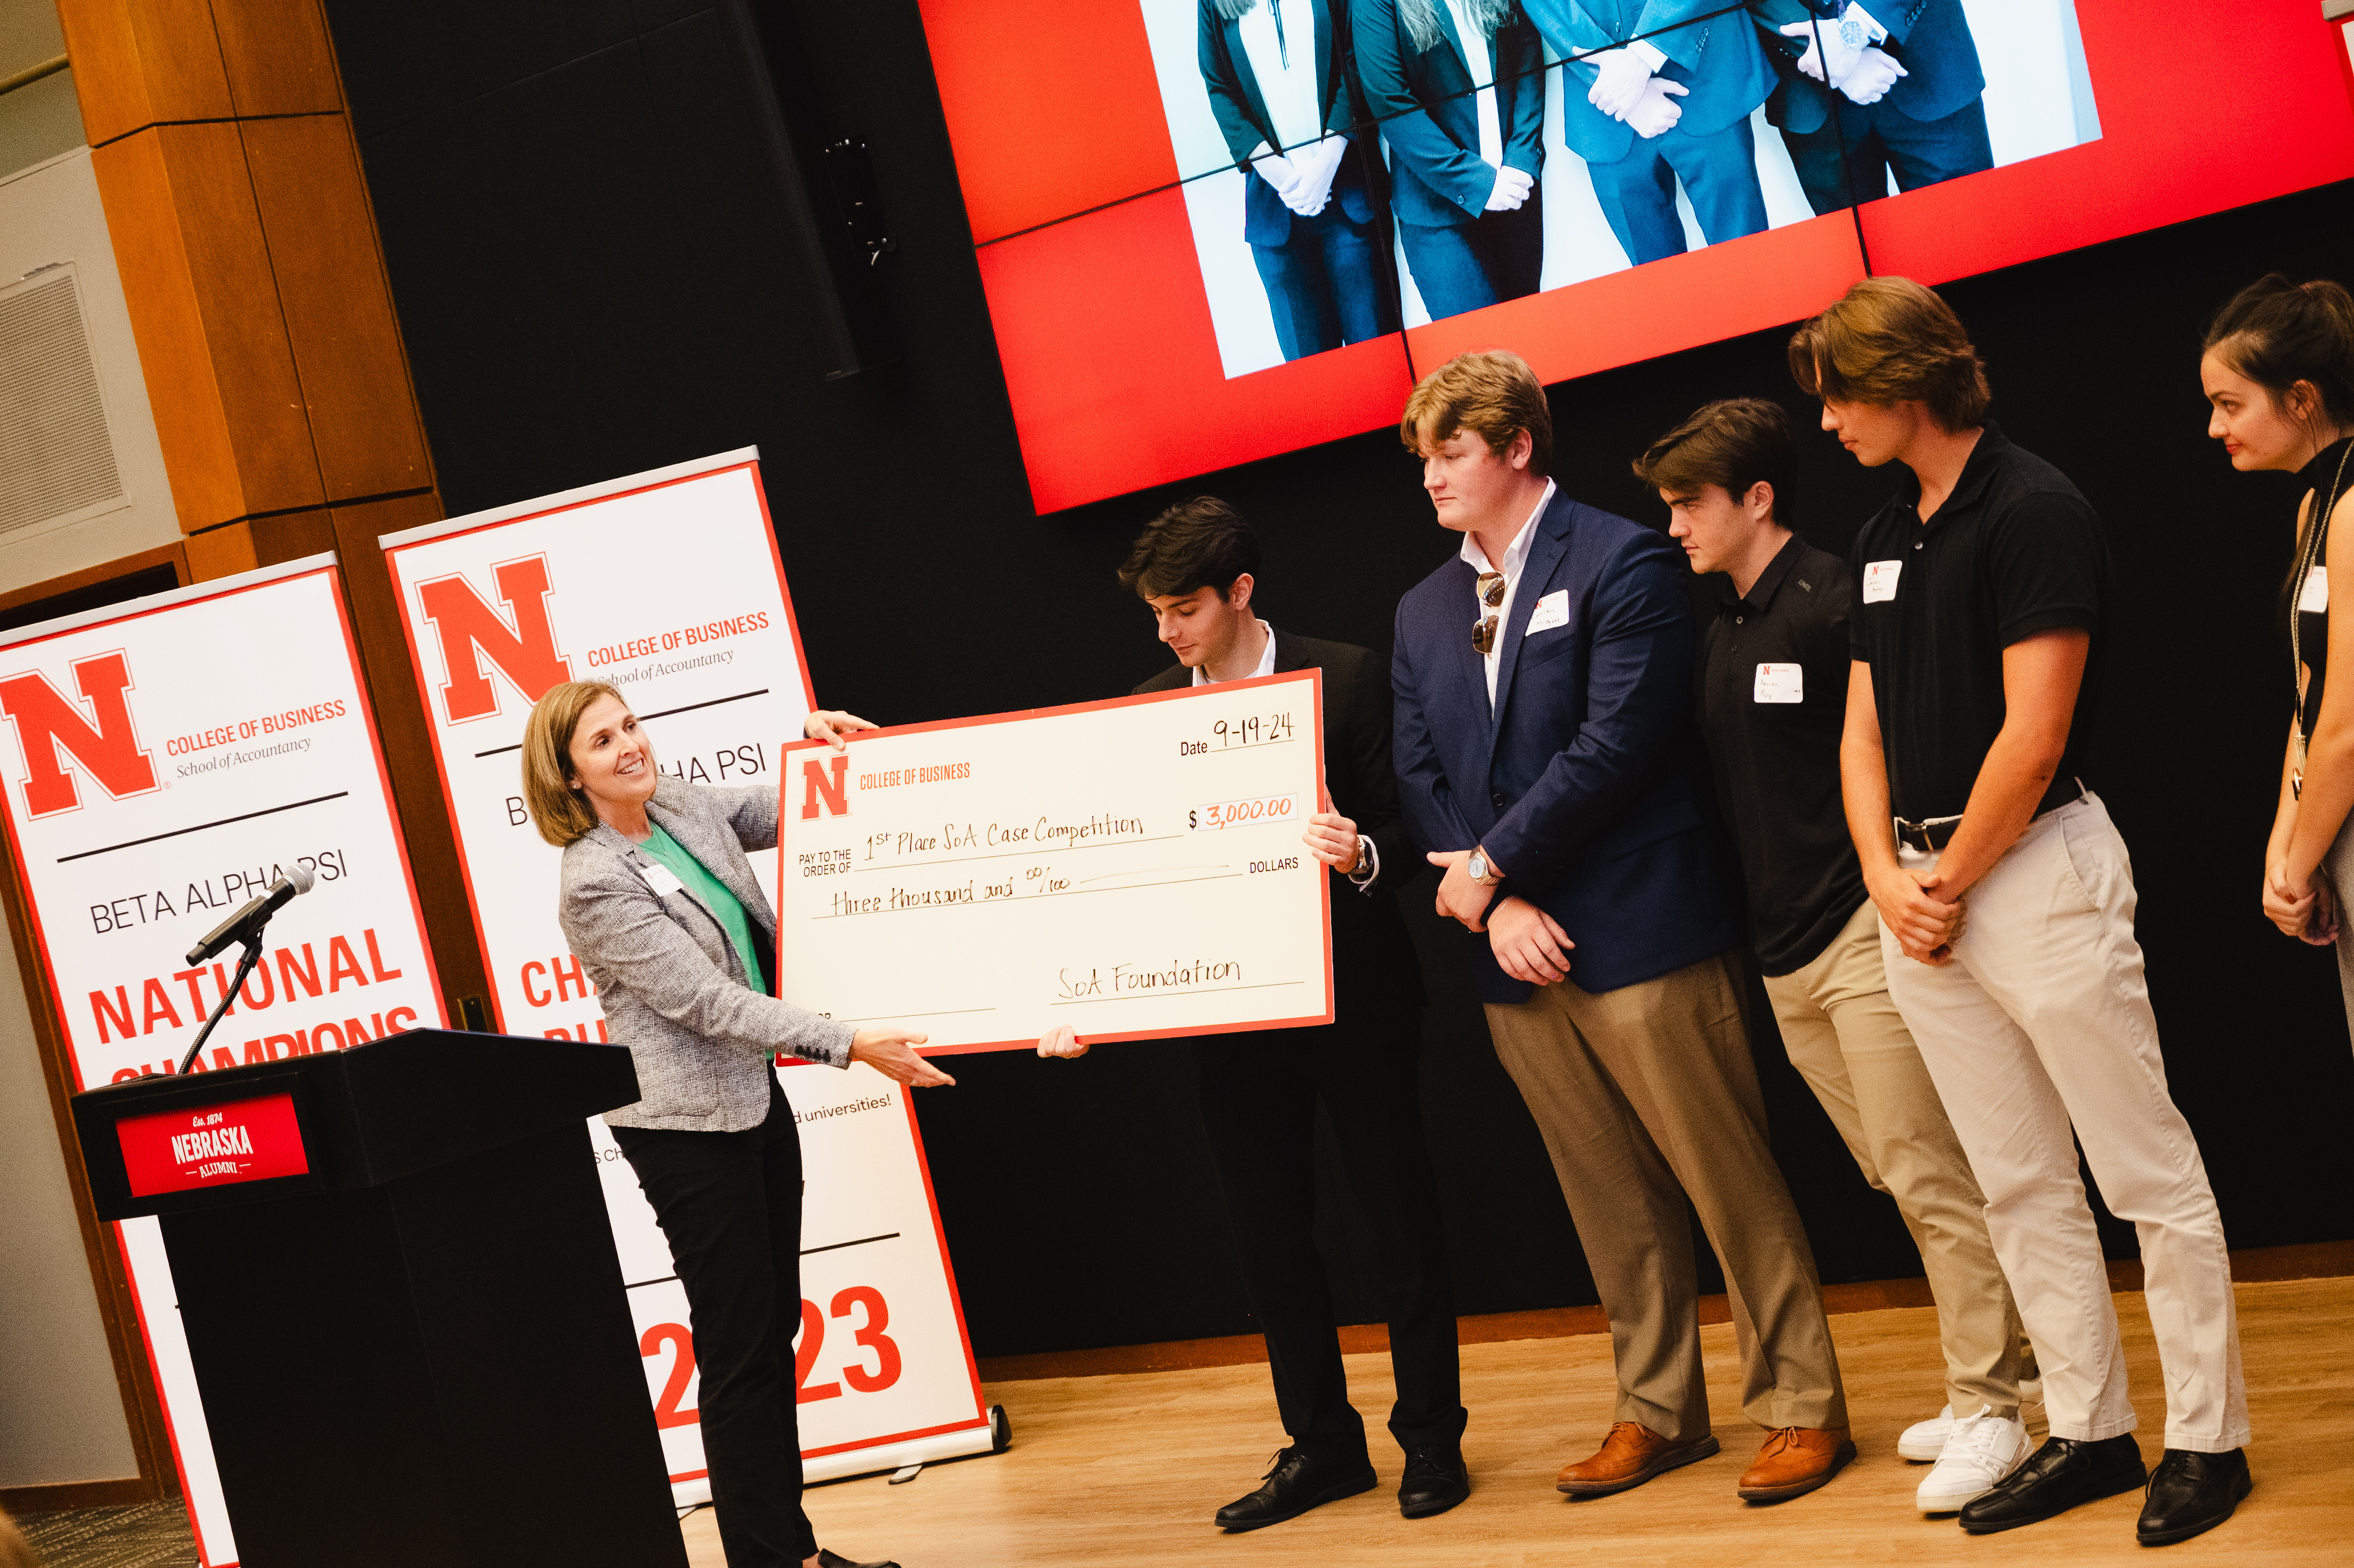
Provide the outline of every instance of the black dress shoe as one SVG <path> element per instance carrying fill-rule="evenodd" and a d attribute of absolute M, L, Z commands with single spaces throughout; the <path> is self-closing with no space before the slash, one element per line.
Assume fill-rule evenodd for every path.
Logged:
<path fill-rule="evenodd" d="M 1342 1465 L 1318 1459 L 1298 1447 L 1287 1447 L 1275 1454 L 1273 1466 L 1257 1489 L 1217 1510 L 1214 1523 L 1231 1532 L 1242 1532 L 1282 1522 L 1321 1505 L 1368 1490 L 1377 1484 L 1377 1475 L 1368 1460 L 1360 1458 Z"/>
<path fill-rule="evenodd" d="M 2168 1448 L 2149 1481 L 2147 1495 L 2136 1529 L 2142 1545 L 2165 1545 L 2190 1539 L 2230 1519 L 2238 1502 L 2248 1495 L 2253 1484 L 2243 1450 L 2211 1454 Z"/>
<path fill-rule="evenodd" d="M 818 1553 L 819 1568 L 900 1568 L 896 1562 L 855 1563 L 830 1551 L 822 1549 Z"/>
<path fill-rule="evenodd" d="M 1416 1446 L 1406 1450 L 1405 1470 L 1398 1494 L 1401 1514 L 1407 1519 L 1426 1518 L 1447 1511 L 1466 1499 L 1469 1494 L 1468 1470 L 1458 1445 Z"/>
<path fill-rule="evenodd" d="M 2139 1489 L 2147 1477 L 2136 1440 L 2128 1434 L 2104 1440 L 2089 1441 L 2051 1437 L 2006 1479 L 1960 1510 L 1959 1522 L 1967 1533 L 1990 1533 L 2040 1522 L 2089 1501 Z"/>

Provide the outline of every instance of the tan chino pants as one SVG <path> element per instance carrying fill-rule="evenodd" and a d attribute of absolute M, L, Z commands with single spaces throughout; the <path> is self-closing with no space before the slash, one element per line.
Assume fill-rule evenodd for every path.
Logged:
<path fill-rule="evenodd" d="M 1730 955 L 1721 955 L 1645 982 L 1595 995 L 1568 981 L 1541 987 L 1527 1001 L 1485 1007 L 1497 1054 L 1528 1104 L 1553 1160 L 1611 1327 L 1619 1392 L 1614 1419 L 1637 1422 L 1674 1442 L 1696 1439 L 1710 1430 L 1698 1330 L 1696 1277 L 1685 1202 L 1687 1194 L 1724 1270 L 1744 1371 L 1743 1412 L 1760 1426 L 1845 1427 L 1849 1417 L 1811 1252 L 1781 1173 L 1774 1161 Z"/>
<path fill-rule="evenodd" d="M 1982 1195 L 1927 1068 L 1889 991 L 1876 909 L 1867 900 L 1819 957 L 1793 973 L 1764 980 L 1789 1059 L 1815 1093 L 1871 1185 L 1893 1198 L 1921 1256 L 1938 1310 L 1948 1402 L 1958 1415 L 1975 1415 L 1983 1406 L 2007 1417 L 2019 1412 L 2020 1320 L 1988 1231 Z"/>

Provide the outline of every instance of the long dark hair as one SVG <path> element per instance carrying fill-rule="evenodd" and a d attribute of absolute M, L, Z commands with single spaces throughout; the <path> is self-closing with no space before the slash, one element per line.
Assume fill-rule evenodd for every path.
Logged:
<path fill-rule="evenodd" d="M 2297 285 L 2275 271 L 2242 289 L 2218 312 L 2209 325 L 2201 348 L 2267 392 L 2285 416 L 2295 418 L 2287 401 L 2299 382 L 2311 387 L 2316 405 L 2302 421 L 2312 426 L 2354 426 L 2354 295 L 2336 281 L 2317 280 Z M 2289 573 L 2279 593 L 2278 617 L 2285 634 L 2301 592 L 2306 544 L 2311 531 L 2323 525 L 2332 497 L 2322 493 L 2299 531 Z"/>

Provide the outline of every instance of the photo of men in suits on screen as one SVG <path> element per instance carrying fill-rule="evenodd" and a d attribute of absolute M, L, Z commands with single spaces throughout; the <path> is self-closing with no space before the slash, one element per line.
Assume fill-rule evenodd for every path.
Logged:
<path fill-rule="evenodd" d="M 2073 0 L 1749 0 L 1739 9 L 1722 0 L 1140 0 L 1225 375 L 1242 376 L 1418 325 L 2074 146 L 2101 134 Z"/>

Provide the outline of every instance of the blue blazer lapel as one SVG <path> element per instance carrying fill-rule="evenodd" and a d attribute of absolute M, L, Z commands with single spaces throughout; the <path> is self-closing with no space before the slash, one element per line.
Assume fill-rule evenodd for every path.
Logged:
<path fill-rule="evenodd" d="M 1458 559 L 1449 565 L 1450 598 L 1463 611 L 1442 634 L 1452 652 L 1450 656 L 1468 711 L 1480 715 L 1489 730 L 1492 733 L 1493 710 L 1487 690 L 1483 658 L 1473 645 L 1470 633 L 1477 618 L 1472 612 L 1476 605 L 1476 573 L 1469 564 Z"/>
<path fill-rule="evenodd" d="M 1537 522 L 1507 623 L 1502 629 L 1494 712 L 1499 716 L 1507 707 L 1521 648 L 1536 605 L 1568 547 L 1568 540 L 1576 503 L 1557 488 L 1553 499 Z M 1494 734 L 1501 726 L 1491 723 L 1491 747 Z"/>
<path fill-rule="evenodd" d="M 1339 81 L 1333 68 L 1334 46 L 1334 28 L 1328 0 L 1314 0 L 1313 10 L 1316 56 L 1318 71 L 1319 132 L 1322 133 L 1329 125 Z"/>

